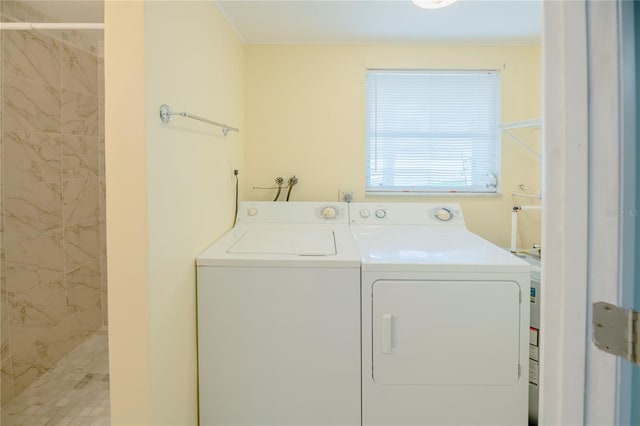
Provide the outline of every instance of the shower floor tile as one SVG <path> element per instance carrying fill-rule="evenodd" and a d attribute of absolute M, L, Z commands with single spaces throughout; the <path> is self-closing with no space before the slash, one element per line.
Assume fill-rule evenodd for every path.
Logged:
<path fill-rule="evenodd" d="M 108 360 L 108 343 L 107 328 L 102 328 L 82 343 L 55 366 L 4 407 L 2 407 L 2 426 L 20 426 L 57 425 L 61 426 L 82 425 L 110 425 L 109 375 Z"/>

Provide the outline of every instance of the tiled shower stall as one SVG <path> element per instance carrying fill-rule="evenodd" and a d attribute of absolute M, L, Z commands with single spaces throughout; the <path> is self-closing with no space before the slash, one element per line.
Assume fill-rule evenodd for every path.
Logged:
<path fill-rule="evenodd" d="M 107 322 L 105 223 L 104 134 L 104 76 L 100 42 L 96 43 L 78 31 L 28 31 L 0 30 L 0 180 L 1 338 L 1 401 L 3 406 L 52 367 L 67 354 Z M 0 1 L 2 21 L 20 19 L 25 10 L 18 2 Z"/>

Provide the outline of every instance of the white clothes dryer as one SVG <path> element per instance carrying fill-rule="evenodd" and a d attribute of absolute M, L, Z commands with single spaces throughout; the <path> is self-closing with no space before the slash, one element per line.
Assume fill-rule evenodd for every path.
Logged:
<path fill-rule="evenodd" d="M 197 258 L 199 386 L 200 421 L 202 425 L 361 425 L 360 284 L 360 259 L 350 231 L 347 203 L 283 202 L 240 202 L 236 226 Z"/>
<path fill-rule="evenodd" d="M 523 425 L 527 423 L 527 411 L 529 324 L 529 265 L 467 230 L 460 207 L 456 204 L 398 203 L 351 203 L 350 208 L 351 228 L 362 259 L 362 359 L 363 425 Z"/>

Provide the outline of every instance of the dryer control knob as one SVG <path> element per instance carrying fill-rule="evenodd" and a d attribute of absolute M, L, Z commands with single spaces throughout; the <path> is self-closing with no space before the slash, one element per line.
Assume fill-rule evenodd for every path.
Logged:
<path fill-rule="evenodd" d="M 367 218 L 370 216 L 370 211 L 367 209 L 361 209 L 359 213 L 361 217 L 366 219 Z"/>
<path fill-rule="evenodd" d="M 256 208 L 249 208 L 247 211 L 247 215 L 250 216 L 255 216 L 258 212 Z"/>
<path fill-rule="evenodd" d="M 384 209 L 377 209 L 375 213 L 375 216 L 380 219 L 382 219 L 386 217 L 387 213 Z"/>
<path fill-rule="evenodd" d="M 333 219 L 335 218 L 337 214 L 335 208 L 331 207 L 325 207 L 323 211 L 323 217 L 327 219 Z"/>
<path fill-rule="evenodd" d="M 441 221 L 447 221 L 451 220 L 453 216 L 452 212 L 448 209 L 444 208 L 440 208 L 436 213 L 436 218 Z"/>

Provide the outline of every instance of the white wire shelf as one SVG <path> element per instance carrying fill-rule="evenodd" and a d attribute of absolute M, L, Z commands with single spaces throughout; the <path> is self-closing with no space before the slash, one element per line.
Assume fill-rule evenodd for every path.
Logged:
<path fill-rule="evenodd" d="M 510 122 L 502 124 L 501 127 L 503 130 L 508 129 L 531 127 L 538 128 L 542 127 L 542 118 L 536 118 L 532 119 L 518 121 Z"/>
<path fill-rule="evenodd" d="M 541 154 L 533 149 L 525 143 L 518 137 L 508 130 L 520 128 L 542 128 L 542 118 L 533 118 L 535 119 L 524 120 L 506 123 L 502 124 L 501 128 L 503 132 L 539 159 L 541 159 Z"/>

